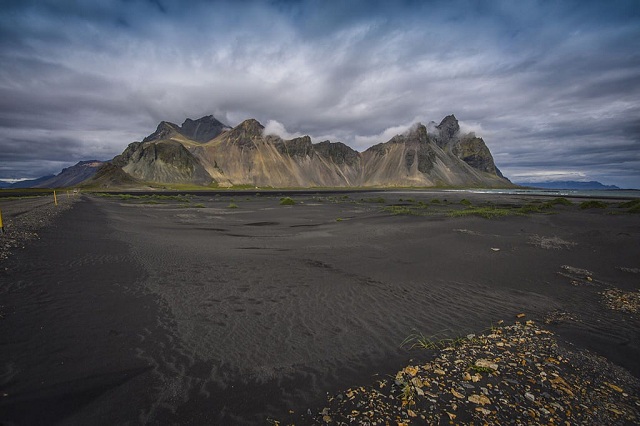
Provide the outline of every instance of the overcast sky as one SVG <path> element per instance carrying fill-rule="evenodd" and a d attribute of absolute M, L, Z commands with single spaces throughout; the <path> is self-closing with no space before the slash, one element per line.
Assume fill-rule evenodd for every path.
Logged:
<path fill-rule="evenodd" d="M 58 0 L 44 1 L 0 1 L 0 179 L 32 178 L 54 173 L 81 160 L 113 158 L 131 142 L 151 134 L 161 120 L 177 123 L 211 114 L 232 127 L 247 118 L 255 118 L 283 136 L 309 134 L 315 143 L 327 139 L 344 142 L 360 151 L 400 133 L 415 122 L 438 121 L 453 112 L 465 128 L 484 138 L 504 174 L 516 182 L 539 180 L 595 180 L 624 187 L 640 188 L 640 1 L 456 1 L 303 0 L 299 1 Z"/>

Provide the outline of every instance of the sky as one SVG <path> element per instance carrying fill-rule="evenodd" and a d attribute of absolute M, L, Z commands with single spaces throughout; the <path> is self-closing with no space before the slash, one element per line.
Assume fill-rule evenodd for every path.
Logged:
<path fill-rule="evenodd" d="M 360 151 L 407 130 L 413 123 L 438 121 L 454 113 L 465 131 L 473 131 L 484 139 L 501 171 L 514 182 L 553 180 L 598 181 L 627 188 L 640 188 L 640 0 L 492 1 L 450 0 L 437 1 L 313 0 L 234 1 L 122 0 L 0 0 L 0 179 L 23 179 L 55 174 L 81 160 L 107 160 L 122 152 L 130 142 L 142 140 L 163 120 L 177 123 L 211 114 L 231 127 L 253 117 L 282 137 L 310 135 L 313 141 L 341 141 Z"/>

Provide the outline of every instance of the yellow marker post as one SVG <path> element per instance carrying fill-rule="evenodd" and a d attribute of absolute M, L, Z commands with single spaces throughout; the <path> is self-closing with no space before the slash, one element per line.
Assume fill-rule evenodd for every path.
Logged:
<path fill-rule="evenodd" d="M 57 199 L 56 192 L 55 189 L 53 193 L 54 197 L 54 203 L 56 207 L 58 204 Z"/>
<path fill-rule="evenodd" d="M 3 223 L 2 217 L 2 213 L 0 209 L 0 232 L 4 234 L 5 233 L 5 229 Z"/>

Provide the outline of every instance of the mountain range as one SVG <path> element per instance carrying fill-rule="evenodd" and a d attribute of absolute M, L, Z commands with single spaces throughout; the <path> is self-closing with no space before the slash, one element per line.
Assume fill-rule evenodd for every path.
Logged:
<path fill-rule="evenodd" d="M 543 182 L 539 182 L 517 183 L 517 185 L 534 188 L 549 189 L 560 189 L 583 190 L 616 190 L 621 189 L 617 186 L 613 185 L 605 185 L 596 181 L 590 181 L 586 182 L 582 181 L 545 181 Z"/>
<path fill-rule="evenodd" d="M 431 122 L 428 127 L 419 123 L 404 133 L 359 152 L 340 142 L 327 141 L 312 143 L 309 135 L 286 140 L 275 135 L 265 134 L 264 126 L 254 119 L 249 119 L 232 128 L 210 115 L 196 120 L 188 119 L 180 126 L 163 120 L 154 132 L 141 141 L 129 144 L 123 152 L 109 161 L 84 161 L 66 169 L 56 176 L 19 183 L 36 187 L 59 187 L 80 186 L 106 188 L 129 188 L 160 184 L 178 184 L 212 187 L 248 186 L 281 188 L 292 187 L 430 187 L 434 186 L 501 187 L 514 186 L 501 173 L 484 141 L 472 133 L 462 134 L 458 121 L 454 115 L 447 116 L 438 124 Z"/>

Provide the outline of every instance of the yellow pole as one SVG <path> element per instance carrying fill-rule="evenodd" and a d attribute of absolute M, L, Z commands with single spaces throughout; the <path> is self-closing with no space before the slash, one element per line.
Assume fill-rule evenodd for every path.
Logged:
<path fill-rule="evenodd" d="M 5 230 L 2 219 L 2 213 L 0 209 L 0 229 L 1 233 L 5 234 Z"/>
<path fill-rule="evenodd" d="M 54 203 L 56 207 L 58 204 L 57 199 L 56 192 L 55 189 L 53 193 L 54 195 Z"/>

